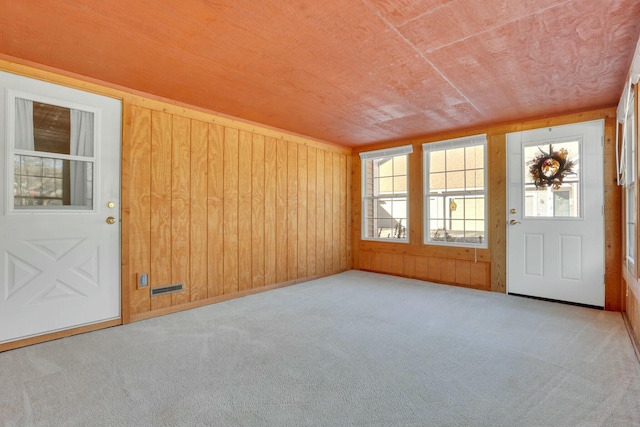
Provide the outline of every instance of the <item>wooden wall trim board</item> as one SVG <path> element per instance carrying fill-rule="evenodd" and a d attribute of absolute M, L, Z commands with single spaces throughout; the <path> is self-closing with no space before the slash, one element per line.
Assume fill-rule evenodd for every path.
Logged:
<path fill-rule="evenodd" d="M 230 116 L 219 112 L 204 109 L 130 88 L 91 78 L 74 73 L 25 60 L 0 53 L 0 70 L 70 87 L 122 100 L 127 103 L 176 115 L 246 131 L 252 133 L 258 133 L 278 139 L 283 138 L 301 144 L 320 147 L 324 150 L 333 151 L 344 154 L 349 154 L 352 149 L 327 141 L 320 140 L 263 124 Z"/>
<path fill-rule="evenodd" d="M 54 340 L 98 330 L 121 325 L 122 323 L 122 319 L 116 319 L 107 321 L 64 330 L 13 341 L 0 344 L 0 352 L 1 352 Z"/>
<path fill-rule="evenodd" d="M 308 276 L 303 278 L 285 281 L 259 287 L 245 289 L 245 290 L 227 294 L 221 294 L 204 299 L 196 300 L 189 302 L 183 303 L 179 305 L 169 306 L 157 310 L 140 313 L 131 316 L 131 321 L 133 322 L 173 313 L 204 306 L 233 299 L 256 294 L 271 290 L 282 288 L 329 276 L 343 272 L 342 270 L 330 273 Z"/>
<path fill-rule="evenodd" d="M 616 119 L 616 107 L 608 107 L 608 108 L 563 114 L 552 117 L 525 119 L 513 122 L 463 129 L 440 133 L 414 138 L 408 140 L 386 141 L 370 145 L 357 147 L 352 150 L 352 155 L 355 156 L 361 152 L 406 145 L 410 144 L 414 146 L 414 154 L 418 148 L 420 153 L 422 152 L 422 144 L 430 142 L 482 134 L 486 134 L 488 139 L 494 135 L 505 135 L 508 133 L 581 122 L 611 118 Z"/>
<path fill-rule="evenodd" d="M 617 172 L 616 159 L 616 131 L 617 121 L 615 117 L 605 117 L 604 146 L 604 182 L 605 252 L 605 309 L 613 311 L 623 311 L 625 303 L 623 288 L 622 272 L 620 268 L 620 260 L 623 256 L 623 234 L 621 225 L 622 211 L 622 187 L 618 186 L 616 176 Z"/>
<path fill-rule="evenodd" d="M 626 266 L 626 262 L 623 262 L 622 265 L 624 289 L 625 289 L 626 309 L 625 311 L 627 320 L 630 327 L 630 333 L 637 344 L 640 340 L 640 284 L 637 278 L 630 274 Z"/>

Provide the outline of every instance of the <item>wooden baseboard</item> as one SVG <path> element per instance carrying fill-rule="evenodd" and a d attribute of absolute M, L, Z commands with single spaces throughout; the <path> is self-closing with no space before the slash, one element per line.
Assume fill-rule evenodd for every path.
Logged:
<path fill-rule="evenodd" d="M 625 312 L 622 313 L 622 315 L 626 328 L 637 358 L 640 364 L 640 343 L 637 338 L 632 327 L 630 320 Z"/>
<path fill-rule="evenodd" d="M 328 276 L 338 274 L 347 270 L 341 270 L 328 274 L 311 276 L 299 279 L 291 280 L 257 288 L 250 289 L 225 295 L 221 295 L 204 299 L 181 304 L 175 306 L 167 307 L 151 311 L 135 314 L 131 312 L 130 319 L 131 322 L 138 321 L 191 309 L 229 300 L 259 293 L 306 282 Z"/>
<path fill-rule="evenodd" d="M 117 326 L 122 324 L 122 318 L 108 321 L 97 323 L 50 333 L 27 338 L 0 344 L 0 352 L 2 352 L 44 342 L 93 331 L 110 327 Z"/>

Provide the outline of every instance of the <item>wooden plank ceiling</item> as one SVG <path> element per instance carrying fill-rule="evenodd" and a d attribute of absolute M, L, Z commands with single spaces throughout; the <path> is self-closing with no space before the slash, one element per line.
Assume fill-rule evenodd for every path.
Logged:
<path fill-rule="evenodd" d="M 617 105 L 640 33 L 640 2 L 636 0 L 351 0 L 225 0 L 46 0 L 30 1 L 0 0 L 0 55 L 31 61 L 218 112 L 351 147 L 377 142 L 402 139 L 445 131 Z"/>

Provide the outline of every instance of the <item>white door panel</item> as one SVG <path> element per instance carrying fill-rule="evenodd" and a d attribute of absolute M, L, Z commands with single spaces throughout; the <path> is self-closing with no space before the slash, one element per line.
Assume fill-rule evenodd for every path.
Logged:
<path fill-rule="evenodd" d="M 6 73 L 0 72 L 0 134 L 2 138 L 0 149 L 0 162 L 3 166 L 0 183 L 0 343 L 114 319 L 120 318 L 120 228 L 119 223 L 121 106 L 119 101 L 101 96 Z M 91 156 L 83 157 L 79 155 L 47 151 L 36 147 L 31 151 L 19 150 L 13 145 L 16 132 L 12 107 L 16 96 L 52 106 L 90 112 L 92 116 L 94 152 Z M 75 207 L 44 192 L 45 180 L 59 180 L 64 188 L 56 191 L 63 193 L 74 186 L 68 176 L 74 158 L 78 164 L 90 164 L 89 185 L 92 195 L 91 201 L 87 206 Z M 52 203 L 50 206 L 18 206 L 21 184 L 32 179 L 31 175 L 23 177 L 17 158 L 35 158 L 37 164 L 59 161 L 50 178 L 42 171 L 40 194 L 30 186 L 24 197 L 35 203 Z M 106 217 L 113 217 L 115 222 L 108 225 Z M 67 178 L 56 178 L 58 171 Z M 29 171 L 34 167 L 30 162 Z M 63 206 L 53 206 L 59 202 Z"/>
<path fill-rule="evenodd" d="M 508 204 L 507 209 L 508 230 L 507 291 L 511 293 L 604 307 L 604 259 L 603 172 L 602 121 L 575 124 L 509 134 L 507 138 Z M 566 175 L 565 180 L 555 188 L 551 185 L 537 187 L 533 184 L 535 180 L 529 170 L 537 153 L 559 152 L 554 147 L 570 146 L 567 158 L 575 159 L 575 173 Z"/>

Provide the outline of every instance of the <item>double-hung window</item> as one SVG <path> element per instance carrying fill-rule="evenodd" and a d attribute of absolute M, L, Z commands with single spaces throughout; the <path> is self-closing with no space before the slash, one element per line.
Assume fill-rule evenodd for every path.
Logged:
<path fill-rule="evenodd" d="M 635 124 L 636 120 L 634 112 L 635 100 L 635 95 L 632 88 L 628 101 L 629 105 L 623 131 L 624 132 L 625 146 L 626 151 L 625 156 L 626 163 L 625 168 L 624 180 L 626 195 L 626 249 L 627 261 L 632 264 L 635 264 L 636 254 L 636 209 L 637 199 L 636 148 L 636 143 Z"/>
<path fill-rule="evenodd" d="M 408 154 L 412 153 L 412 145 L 360 153 L 362 164 L 362 239 L 390 240 L 404 242 L 408 241 L 407 231 L 408 227 Z"/>
<path fill-rule="evenodd" d="M 486 135 L 473 136 L 423 144 L 424 164 L 424 210 L 425 214 L 424 239 L 426 244 L 479 247 L 487 247 L 487 208 L 486 167 Z"/>

